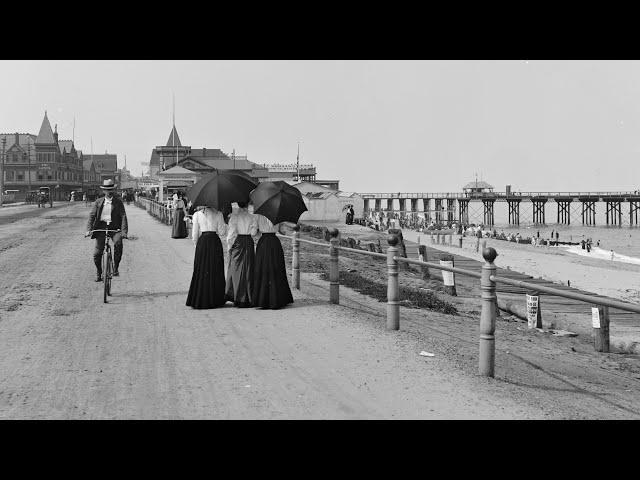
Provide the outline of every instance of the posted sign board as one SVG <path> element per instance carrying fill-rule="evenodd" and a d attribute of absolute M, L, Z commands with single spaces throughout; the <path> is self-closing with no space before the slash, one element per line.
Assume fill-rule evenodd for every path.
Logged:
<path fill-rule="evenodd" d="M 596 307 L 592 307 L 592 324 L 593 328 L 601 328 L 599 313 L 599 309 Z"/>
<path fill-rule="evenodd" d="M 441 270 L 443 279 L 443 282 L 445 286 L 453 286 L 455 285 L 454 278 L 454 273 L 449 271 Z M 440 265 L 454 268 L 453 267 L 453 261 L 449 260 L 448 261 L 444 260 L 440 260 Z"/>
<path fill-rule="evenodd" d="M 527 316 L 528 328 L 533 329 L 531 328 L 536 328 L 537 324 L 538 313 L 539 307 L 539 296 L 536 296 L 527 294 L 526 298 L 527 304 Z"/>

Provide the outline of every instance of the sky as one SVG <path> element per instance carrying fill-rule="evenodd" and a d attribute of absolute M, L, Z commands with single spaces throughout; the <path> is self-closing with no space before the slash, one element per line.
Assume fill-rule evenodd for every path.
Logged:
<path fill-rule="evenodd" d="M 175 94 L 175 120 L 181 143 L 196 148 L 218 148 L 230 154 L 233 149 L 255 163 L 295 163 L 300 141 L 300 163 L 314 163 L 318 179 L 340 179 L 340 190 L 362 192 L 457 192 L 477 175 L 502 192 L 508 184 L 514 191 L 600 191 L 638 190 L 640 182 L 640 61 L 360 61 L 352 60 L 330 61 L 98 61 L 0 61 L 0 90 L 4 95 L 0 116 L 0 132 L 38 133 L 45 109 L 52 125 L 58 124 L 59 139 L 72 139 L 75 117 L 75 145 L 86 154 L 93 153 L 117 153 L 119 167 L 126 163 L 134 175 L 139 175 L 154 146 L 166 144 L 172 125 L 172 102 Z"/>

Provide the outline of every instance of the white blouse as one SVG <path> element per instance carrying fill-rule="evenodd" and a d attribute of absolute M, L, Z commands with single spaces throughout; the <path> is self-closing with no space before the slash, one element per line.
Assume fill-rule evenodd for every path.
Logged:
<path fill-rule="evenodd" d="M 258 214 L 253 214 L 256 218 L 258 231 L 262 233 L 279 233 L 279 224 L 274 225 L 269 219 L 262 215 Z"/>
<path fill-rule="evenodd" d="M 227 231 L 227 225 L 225 224 L 223 214 L 215 209 L 205 208 L 204 210 L 200 210 L 194 213 L 192 219 L 193 226 L 192 227 L 192 240 L 196 244 L 201 234 L 201 233 L 209 231 L 217 232 L 219 236 L 224 237 Z"/>
<path fill-rule="evenodd" d="M 228 247 L 230 250 L 238 235 L 247 235 L 256 236 L 257 234 L 258 228 L 256 219 L 254 215 L 249 213 L 246 209 L 241 209 L 235 213 L 230 214 L 229 218 L 227 240 Z"/>

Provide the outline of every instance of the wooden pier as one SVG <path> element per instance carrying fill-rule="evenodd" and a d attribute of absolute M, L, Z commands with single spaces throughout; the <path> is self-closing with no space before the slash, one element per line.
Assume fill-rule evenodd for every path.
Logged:
<path fill-rule="evenodd" d="M 457 221 L 465 224 L 469 224 L 469 206 L 471 202 L 481 202 L 483 206 L 483 224 L 489 226 L 495 225 L 494 202 L 508 202 L 508 225 L 520 225 L 521 219 L 520 207 L 522 202 L 530 202 L 532 207 L 532 222 L 536 225 L 544 225 L 548 222 L 545 216 L 545 205 L 550 201 L 556 203 L 557 214 L 556 221 L 558 225 L 571 225 L 571 203 L 581 202 L 581 215 L 582 225 L 596 225 L 596 202 L 605 202 L 606 225 L 622 225 L 627 210 L 629 225 L 640 225 L 638 221 L 640 206 L 640 192 L 506 192 L 474 193 L 464 192 L 430 193 L 362 193 L 365 214 L 370 211 L 380 211 L 384 210 L 406 214 L 420 213 L 425 215 L 426 220 L 440 223 Z M 628 204 L 628 208 L 623 208 L 623 204 Z"/>

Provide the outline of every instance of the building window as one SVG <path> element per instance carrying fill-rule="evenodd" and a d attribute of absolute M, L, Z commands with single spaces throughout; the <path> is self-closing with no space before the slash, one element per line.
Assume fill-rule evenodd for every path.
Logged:
<path fill-rule="evenodd" d="M 10 170 L 9 169 L 6 173 L 6 180 L 9 181 L 13 181 L 14 179 L 14 172 Z"/>
<path fill-rule="evenodd" d="M 43 180 L 43 175 L 42 173 L 38 173 L 37 177 L 39 181 Z"/>
<path fill-rule="evenodd" d="M 25 180 L 24 179 L 24 173 L 22 172 L 16 172 L 16 180 L 21 181 Z"/>
<path fill-rule="evenodd" d="M 52 180 L 52 175 L 50 174 L 47 175 L 47 180 Z"/>

